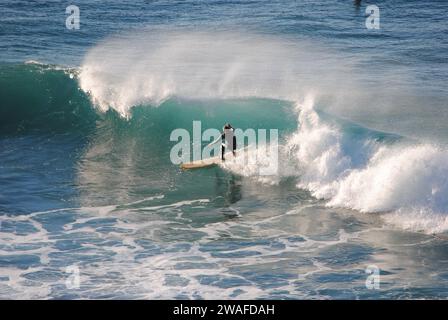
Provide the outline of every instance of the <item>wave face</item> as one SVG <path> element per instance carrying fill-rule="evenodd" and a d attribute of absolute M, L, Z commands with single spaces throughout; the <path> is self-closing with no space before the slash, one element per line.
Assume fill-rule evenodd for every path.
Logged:
<path fill-rule="evenodd" d="M 7 133 L 15 133 L 36 130 L 52 132 L 65 132 L 69 130 L 83 130 L 94 125 L 96 114 L 86 94 L 79 88 L 76 78 L 77 70 L 31 62 L 26 64 L 12 65 L 0 65 L 0 100 L 2 104 L 0 111 L 0 132 Z"/>

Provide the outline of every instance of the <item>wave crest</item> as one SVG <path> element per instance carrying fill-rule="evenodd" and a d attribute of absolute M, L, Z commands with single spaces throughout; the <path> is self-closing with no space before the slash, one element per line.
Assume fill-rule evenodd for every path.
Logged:
<path fill-rule="evenodd" d="M 155 32 L 146 31 L 125 36 L 111 38 L 91 49 L 86 56 L 82 64 L 80 76 L 80 84 L 82 89 L 90 94 L 94 103 L 103 111 L 113 108 L 124 117 L 130 117 L 130 109 L 134 106 L 147 103 L 157 105 L 172 96 L 197 99 L 210 98 L 240 98 L 253 97 L 278 99 L 294 101 L 308 92 L 317 91 L 321 94 L 341 95 L 345 91 L 341 88 L 355 87 L 354 73 L 349 76 L 343 75 L 351 72 L 353 61 L 336 55 L 305 41 L 290 41 L 286 39 L 275 39 L 265 36 L 239 33 L 177 32 L 173 31 Z"/>

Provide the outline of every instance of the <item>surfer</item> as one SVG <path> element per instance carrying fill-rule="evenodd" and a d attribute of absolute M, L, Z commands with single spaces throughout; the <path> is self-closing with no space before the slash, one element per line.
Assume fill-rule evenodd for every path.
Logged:
<path fill-rule="evenodd" d="M 221 157 L 222 161 L 225 161 L 225 156 L 224 156 L 226 148 L 232 150 L 233 156 L 236 156 L 236 138 L 234 134 L 234 128 L 228 123 L 224 125 L 222 135 L 216 139 L 216 140 L 209 144 L 209 146 L 214 144 L 221 140 Z"/>

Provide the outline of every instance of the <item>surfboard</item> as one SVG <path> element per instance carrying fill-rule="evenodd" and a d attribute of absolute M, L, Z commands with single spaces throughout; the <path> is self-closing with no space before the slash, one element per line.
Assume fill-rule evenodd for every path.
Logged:
<path fill-rule="evenodd" d="M 191 162 L 183 163 L 180 165 L 181 169 L 193 169 L 204 168 L 214 166 L 219 164 L 222 163 L 221 156 L 217 156 L 205 159 L 193 161 Z M 225 153 L 225 158 L 229 160 L 234 158 L 234 157 L 231 151 L 229 151 Z M 238 149 L 236 151 L 237 153 L 242 151 L 246 152 L 248 150 L 248 146 L 244 147 L 246 148 Z"/>
<path fill-rule="evenodd" d="M 190 169 L 203 168 L 213 166 L 218 164 L 222 162 L 220 155 L 215 157 L 209 158 L 201 160 L 194 161 L 186 163 L 181 164 L 181 168 L 184 169 Z"/>

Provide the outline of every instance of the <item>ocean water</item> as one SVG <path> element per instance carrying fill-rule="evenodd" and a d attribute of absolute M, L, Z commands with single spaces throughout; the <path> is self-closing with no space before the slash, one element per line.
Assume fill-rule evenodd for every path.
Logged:
<path fill-rule="evenodd" d="M 65 27 L 67 1 L 1 1 L 0 9 L 0 298 L 13 299 L 168 299 L 383 299 L 446 298 L 448 294 L 448 34 L 447 1 L 116 1 L 75 1 L 80 10 L 80 30 L 70 30 Z M 260 175 L 256 166 L 242 166 L 232 162 L 202 170 L 184 171 L 170 162 L 171 132 L 179 127 L 191 131 L 193 121 L 200 120 L 203 128 L 219 128 L 228 121 L 238 128 L 279 129 L 279 170 L 275 175 Z M 380 8 L 380 30 L 365 28 L 366 8 L 371 3 Z M 373 269 L 379 270 L 378 287 L 365 286 Z"/>

